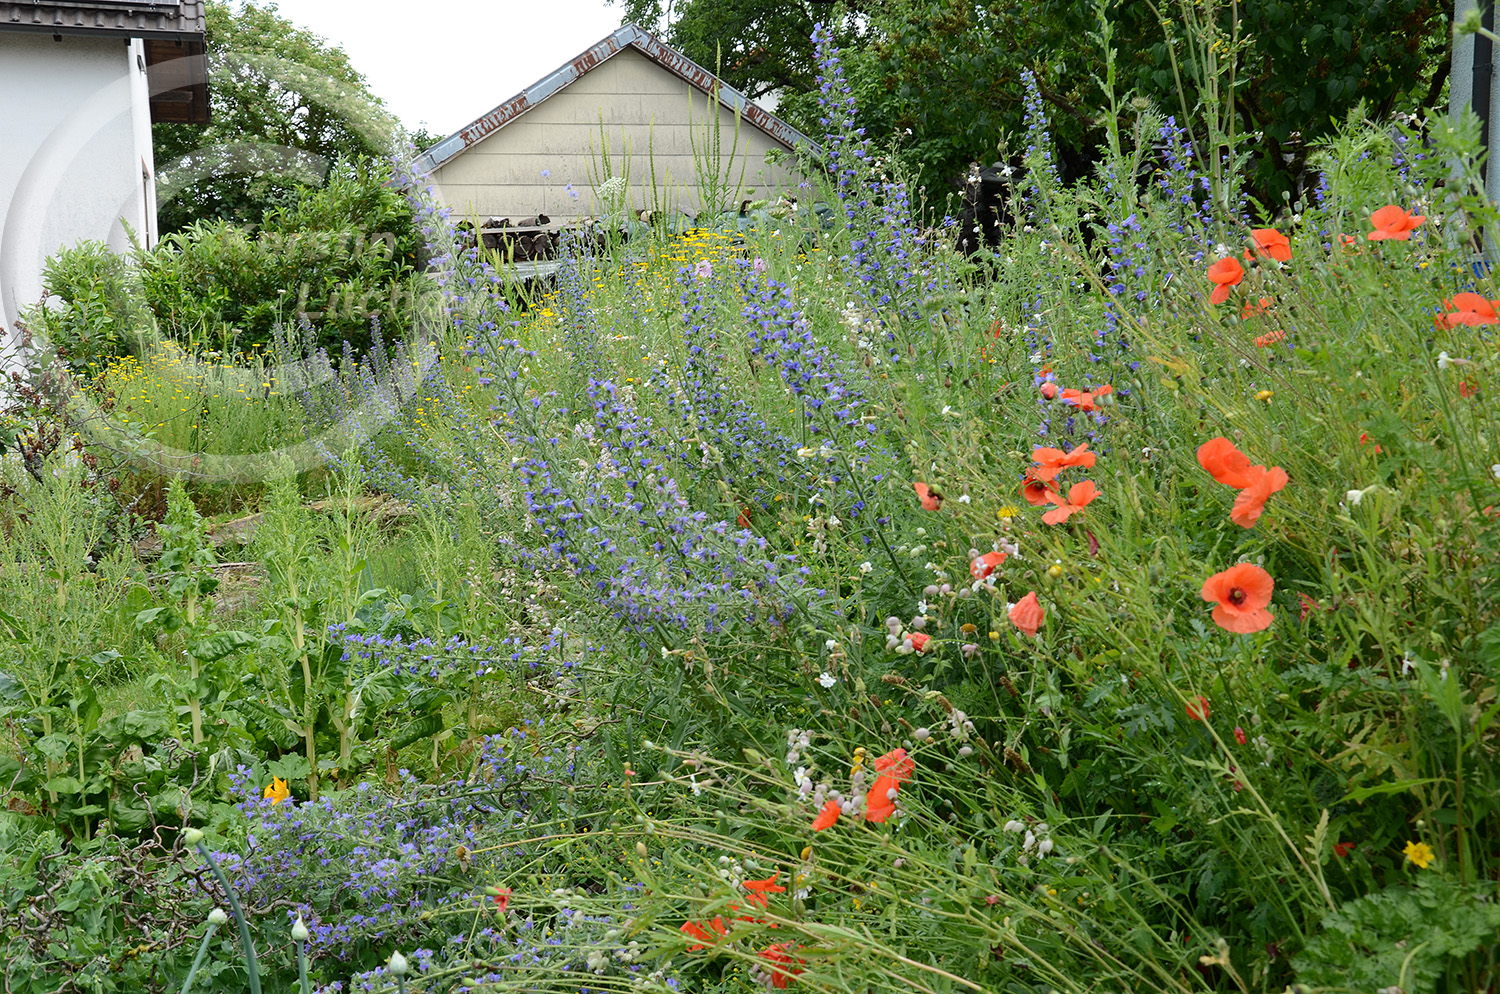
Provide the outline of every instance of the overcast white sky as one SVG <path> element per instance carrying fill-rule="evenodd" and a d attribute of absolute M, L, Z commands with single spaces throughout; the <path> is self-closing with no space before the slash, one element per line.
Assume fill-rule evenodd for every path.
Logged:
<path fill-rule="evenodd" d="M 428 0 L 424 3 L 399 4 L 361 0 L 278 0 L 279 15 L 343 47 L 372 90 L 410 130 L 425 125 L 431 131 L 445 136 L 483 115 L 614 31 L 622 20 L 623 8 L 600 0 Z"/>

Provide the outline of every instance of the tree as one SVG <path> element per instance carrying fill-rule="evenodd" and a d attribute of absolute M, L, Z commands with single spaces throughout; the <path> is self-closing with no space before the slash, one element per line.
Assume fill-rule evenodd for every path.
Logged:
<path fill-rule="evenodd" d="M 294 206 L 299 186 L 320 186 L 335 164 L 388 154 L 395 125 L 340 48 L 280 17 L 274 3 L 261 7 L 248 2 L 237 12 L 222 0 L 209 0 L 206 6 L 207 52 L 212 121 L 207 127 L 159 123 L 152 128 L 159 185 L 159 216 L 162 233 L 180 230 L 196 220 L 226 220 L 241 224 L 257 224 L 266 210 Z"/>
<path fill-rule="evenodd" d="M 700 65 L 717 72 L 723 81 L 755 100 L 772 94 L 779 99 L 778 114 L 799 129 L 816 134 L 815 94 L 817 73 L 811 36 L 814 26 L 822 21 L 834 34 L 842 47 L 858 48 L 870 12 L 881 0 L 855 0 L 839 3 L 827 0 L 719 0 L 714 2 L 659 0 L 620 0 L 626 20 L 650 27 L 666 24 L 665 40 Z"/>
<path fill-rule="evenodd" d="M 724 79 L 754 95 L 777 90 L 782 116 L 817 138 L 816 75 L 808 33 L 817 19 L 836 26 L 867 135 L 897 148 L 903 161 L 935 197 L 973 161 L 994 161 L 1001 141 L 1024 129 L 1021 70 L 1034 69 L 1065 160 L 1082 169 L 1103 136 L 1102 54 L 1096 40 L 1100 10 L 1077 0 L 867 0 L 846 4 L 760 0 L 624 0 L 627 16 L 649 23 L 666 20 L 668 39 L 705 66 L 722 50 Z M 1193 129 L 1201 148 L 1206 145 L 1202 122 L 1210 34 L 1219 39 L 1213 58 L 1227 67 L 1229 50 L 1238 38 L 1232 108 L 1238 132 L 1255 135 L 1255 193 L 1264 201 L 1277 202 L 1295 167 L 1282 156 L 1289 142 L 1321 138 L 1361 103 L 1372 118 L 1432 106 L 1446 77 L 1450 40 L 1444 0 L 1198 0 L 1116 0 L 1102 6 L 1113 27 L 1119 89 L 1149 100 Z"/>

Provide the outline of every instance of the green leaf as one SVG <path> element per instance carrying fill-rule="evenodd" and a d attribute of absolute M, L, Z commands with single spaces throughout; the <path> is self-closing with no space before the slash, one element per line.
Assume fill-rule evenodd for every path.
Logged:
<path fill-rule="evenodd" d="M 72 740 L 66 735 L 59 733 L 55 733 L 39 738 L 36 742 L 36 749 L 44 757 L 55 762 L 61 762 L 67 759 Z"/>
<path fill-rule="evenodd" d="M 61 775 L 48 780 L 43 786 L 44 791 L 54 792 L 60 795 L 69 795 L 81 793 L 83 789 L 83 784 L 79 779 L 70 775 Z"/>
<path fill-rule="evenodd" d="M 3 611 L 0 611 L 0 625 L 6 629 L 11 639 L 22 644 L 26 644 L 30 641 L 26 634 L 25 629 L 17 619 Z"/>
<path fill-rule="evenodd" d="M 170 614 L 172 608 L 165 606 L 160 606 L 141 611 L 136 614 L 132 622 L 135 629 L 139 631 L 150 625 L 155 624 L 163 614 Z"/>
<path fill-rule="evenodd" d="M 231 706 L 246 716 L 269 738 L 281 749 L 292 749 L 297 743 L 298 737 L 294 730 L 289 729 L 290 720 L 286 716 L 257 700 L 247 697 L 233 701 Z"/>
<path fill-rule="evenodd" d="M 421 717 L 411 722 L 391 739 L 389 744 L 392 749 L 398 750 L 420 740 L 433 737 L 443 731 L 444 726 L 442 716 L 438 714 L 429 714 Z"/>
<path fill-rule="evenodd" d="M 1427 778 L 1397 781 L 1357 788 L 1346 795 L 1339 803 L 1346 803 L 1350 801 L 1362 801 L 1373 797 L 1401 793 L 1419 787 L 1440 782 L 1438 778 Z"/>
<path fill-rule="evenodd" d="M 214 662 L 247 648 L 257 647 L 260 643 L 260 638 L 242 631 L 224 631 L 189 643 L 189 652 L 201 662 Z"/>

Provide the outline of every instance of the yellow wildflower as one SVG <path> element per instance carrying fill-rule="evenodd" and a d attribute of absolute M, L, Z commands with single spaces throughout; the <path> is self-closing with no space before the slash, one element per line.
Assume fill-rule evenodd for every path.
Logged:
<path fill-rule="evenodd" d="M 1421 869 L 1426 869 L 1436 856 L 1433 850 L 1424 842 L 1409 841 L 1403 850 L 1406 860 L 1414 864 Z"/>

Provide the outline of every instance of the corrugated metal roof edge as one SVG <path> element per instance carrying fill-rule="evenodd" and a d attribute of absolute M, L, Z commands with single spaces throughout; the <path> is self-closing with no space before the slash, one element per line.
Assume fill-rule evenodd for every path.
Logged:
<path fill-rule="evenodd" d="M 151 0 L 126 6 L 118 4 L 95 4 L 62 0 L 34 0 L 28 4 L 12 2 L 0 3 L 0 30 L 20 32 L 78 36 L 148 38 L 155 40 L 201 40 L 205 33 L 206 23 L 203 0 Z M 88 16 L 113 22 L 84 25 L 81 20 Z M 143 18 L 156 18 L 156 27 L 148 28 L 142 24 Z M 48 21 L 42 16 L 49 13 L 53 20 Z M 61 20 L 70 17 L 71 24 Z M 131 19 L 135 21 L 133 25 L 125 23 Z"/>
<path fill-rule="evenodd" d="M 413 163 L 418 174 L 429 173 L 496 132 L 567 85 L 629 46 L 633 46 L 648 58 L 706 94 L 715 79 L 714 75 L 637 25 L 627 23 L 576 57 L 513 97 L 423 152 Z M 741 91 L 720 82 L 716 88 L 720 103 L 742 115 L 743 119 L 788 147 L 802 146 L 818 158 L 822 155 L 821 147 L 806 136 L 752 102 Z"/>

